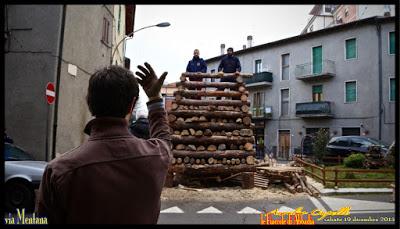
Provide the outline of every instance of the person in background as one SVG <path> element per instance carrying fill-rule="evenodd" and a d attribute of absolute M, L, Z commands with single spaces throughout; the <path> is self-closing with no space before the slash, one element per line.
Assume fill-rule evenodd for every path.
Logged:
<path fill-rule="evenodd" d="M 149 139 L 150 138 L 149 131 L 149 122 L 147 116 L 147 114 L 145 110 L 138 110 L 136 113 L 136 121 L 131 124 L 129 128 L 130 132 L 135 136 L 139 138 L 145 139 Z"/>

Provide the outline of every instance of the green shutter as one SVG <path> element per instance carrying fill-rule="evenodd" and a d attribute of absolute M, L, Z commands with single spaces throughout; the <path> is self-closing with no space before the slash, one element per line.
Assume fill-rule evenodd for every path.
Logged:
<path fill-rule="evenodd" d="M 395 90 L 396 92 L 395 85 L 395 79 L 390 79 L 390 101 L 395 101 L 395 95 L 396 97 Z"/>
<path fill-rule="evenodd" d="M 356 82 L 347 82 L 346 85 L 346 102 L 355 102 L 356 100 Z"/>
<path fill-rule="evenodd" d="M 322 46 L 317 46 L 319 47 L 313 47 L 312 51 L 313 55 L 313 74 L 320 74 L 322 71 Z"/>
<path fill-rule="evenodd" d="M 318 93 L 322 93 L 322 85 L 315 85 L 317 86 L 313 86 L 312 89 L 313 94 Z"/>
<path fill-rule="evenodd" d="M 356 44 L 356 40 L 355 38 L 353 39 L 346 40 L 346 59 L 349 59 L 356 58 L 356 49 L 357 51 Z"/>
<path fill-rule="evenodd" d="M 395 34 L 394 32 L 390 32 L 389 35 L 389 43 L 390 41 L 389 46 L 390 46 L 389 50 L 390 48 L 389 53 L 391 54 L 395 54 Z"/>

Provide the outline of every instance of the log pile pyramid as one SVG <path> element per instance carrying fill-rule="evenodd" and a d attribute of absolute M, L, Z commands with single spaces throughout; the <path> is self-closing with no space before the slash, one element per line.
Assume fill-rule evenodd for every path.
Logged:
<path fill-rule="evenodd" d="M 182 73 L 179 84 L 177 83 L 178 89 L 174 94 L 171 111 L 168 112 L 168 118 L 172 133 L 172 152 L 173 156 L 171 166 L 175 172 L 183 172 L 190 175 L 229 175 L 242 172 L 255 172 L 254 160 L 255 152 L 253 145 L 255 141 L 253 133 L 254 125 L 251 121 L 250 104 L 248 100 L 248 94 L 244 82 L 244 78 L 252 77 L 252 74 L 216 73 Z M 202 79 L 212 78 L 217 78 L 221 79 L 227 77 L 237 80 L 235 82 L 207 82 Z"/>

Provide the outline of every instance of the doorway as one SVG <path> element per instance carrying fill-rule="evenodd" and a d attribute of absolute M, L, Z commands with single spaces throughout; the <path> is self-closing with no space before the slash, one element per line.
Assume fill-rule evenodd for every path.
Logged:
<path fill-rule="evenodd" d="M 289 160 L 290 144 L 290 130 L 279 130 L 278 135 L 278 159 L 280 159 Z"/>

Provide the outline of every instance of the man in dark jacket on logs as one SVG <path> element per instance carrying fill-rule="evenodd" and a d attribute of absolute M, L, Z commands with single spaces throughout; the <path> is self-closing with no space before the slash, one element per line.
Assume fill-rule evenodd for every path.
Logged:
<path fill-rule="evenodd" d="M 95 118 L 88 122 L 84 131 L 90 137 L 82 145 L 52 160 L 45 169 L 39 191 L 36 212 L 39 217 L 47 217 L 49 223 L 75 223 L 116 224 L 156 224 L 160 213 L 160 197 L 166 176 L 171 157 L 171 136 L 160 90 L 167 74 L 165 71 L 159 79 L 150 65 L 145 63 L 146 68 L 142 66 L 137 67 L 142 71 L 135 74 L 141 78 L 136 80 L 132 72 L 122 67 L 112 66 L 97 71 L 90 77 L 87 98 L 87 102 L 90 111 Z M 150 140 L 140 139 L 132 135 L 128 129 L 128 122 L 139 94 L 138 81 L 149 98 L 147 105 L 149 112 Z"/>
<path fill-rule="evenodd" d="M 218 72 L 227 73 L 234 73 L 239 74 L 241 71 L 241 65 L 239 59 L 233 55 L 233 48 L 231 47 L 227 49 L 227 55 L 222 58 L 220 63 L 218 67 Z M 236 78 L 234 77 L 223 77 L 225 78 L 221 78 L 220 82 L 236 82 Z M 217 90 L 221 91 L 224 91 L 224 88 L 220 88 Z M 218 100 L 222 99 L 219 97 L 217 97 L 217 101 Z"/>

